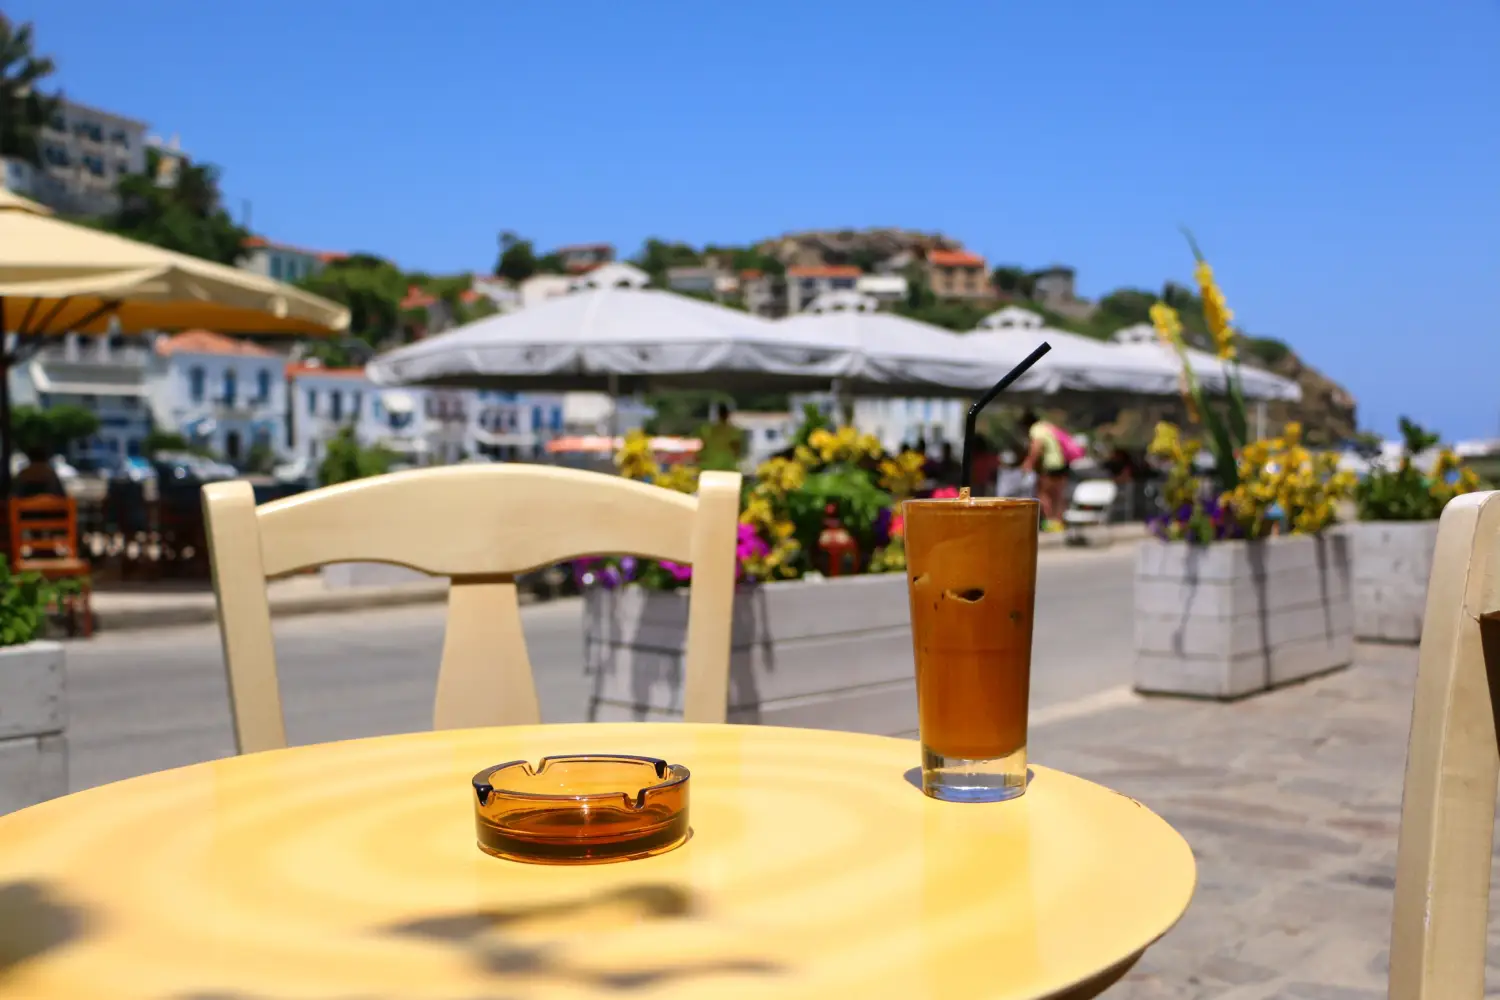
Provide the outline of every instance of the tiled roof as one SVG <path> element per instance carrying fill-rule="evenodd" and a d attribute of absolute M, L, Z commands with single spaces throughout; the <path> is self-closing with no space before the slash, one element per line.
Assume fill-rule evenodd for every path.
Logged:
<path fill-rule="evenodd" d="M 346 259 L 348 254 L 340 252 L 318 251 L 303 248 L 292 245 L 272 241 L 262 236 L 249 236 L 243 242 L 243 246 L 250 249 L 263 248 L 270 250 L 283 250 L 316 258 L 324 262 Z"/>
<path fill-rule="evenodd" d="M 426 308 L 436 303 L 437 299 L 416 285 L 409 285 L 406 295 L 399 304 L 399 308 L 406 310 Z"/>
<path fill-rule="evenodd" d="M 198 329 L 182 332 L 157 343 L 157 353 L 166 356 L 177 354 L 235 355 L 269 357 L 276 356 L 274 352 L 251 341 L 230 337 L 216 332 Z"/>
<path fill-rule="evenodd" d="M 740 277 L 745 280 L 752 280 L 760 278 L 762 275 L 762 271 L 755 269 L 745 269 L 740 272 Z"/>
<path fill-rule="evenodd" d="M 938 266 L 977 266 L 982 267 L 986 264 L 984 258 L 976 254 L 966 251 L 933 250 L 928 253 L 927 258 L 928 263 Z"/>
<path fill-rule="evenodd" d="M 837 278 L 857 278 L 863 273 L 858 266 L 818 266 L 794 267 L 787 270 L 787 276 L 801 278 L 814 277 Z"/>

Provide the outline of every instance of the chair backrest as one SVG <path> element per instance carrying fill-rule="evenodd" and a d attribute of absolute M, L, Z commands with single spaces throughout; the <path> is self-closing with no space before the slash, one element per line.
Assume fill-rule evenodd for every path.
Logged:
<path fill-rule="evenodd" d="M 434 728 L 537 723 L 541 718 L 522 631 L 515 576 L 566 560 L 598 554 L 626 554 L 693 565 L 685 670 L 684 719 L 722 723 L 726 716 L 740 474 L 705 471 L 695 497 L 600 473 L 518 464 L 444 466 L 396 473 L 326 487 L 256 507 L 251 485 L 241 479 L 202 487 L 212 570 L 238 750 L 249 752 L 286 746 L 265 580 L 339 561 L 385 562 L 451 578 L 447 624 L 434 708 Z"/>
<path fill-rule="evenodd" d="M 1117 486 L 1112 480 L 1102 479 L 1080 481 L 1072 490 L 1071 504 L 1080 507 L 1108 509 L 1114 502 L 1118 492 Z"/>
<path fill-rule="evenodd" d="M 1391 943 L 1389 997 L 1394 1000 L 1475 1000 L 1484 996 L 1488 911 L 1495 812 L 1500 765 L 1495 714 L 1500 704 L 1500 492 L 1461 495 L 1448 503 L 1441 517 L 1424 617 L 1402 808 Z"/>
<path fill-rule="evenodd" d="M 28 559 L 70 558 L 78 555 L 77 507 L 74 498 L 48 495 L 39 495 L 25 498 L 11 498 L 9 505 L 9 548 L 13 569 L 20 569 Z"/>

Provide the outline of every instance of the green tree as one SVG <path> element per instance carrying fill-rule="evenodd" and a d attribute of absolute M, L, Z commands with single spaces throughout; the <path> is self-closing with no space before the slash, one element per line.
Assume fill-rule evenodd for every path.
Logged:
<path fill-rule="evenodd" d="M 251 234 L 236 223 L 222 205 L 218 167 L 181 161 L 171 182 L 163 183 L 162 154 L 154 149 L 148 149 L 145 172 L 124 176 L 117 185 L 121 208 L 113 215 L 94 222 L 97 226 L 135 240 L 228 265 L 236 264 L 245 253 L 245 243 Z"/>
<path fill-rule="evenodd" d="M 359 444 L 352 428 L 347 426 L 340 429 L 327 443 L 327 450 L 319 469 L 319 477 L 322 485 L 330 485 L 386 473 L 397 457 L 387 449 L 377 446 L 368 448 Z"/>
<path fill-rule="evenodd" d="M 13 408 L 11 417 L 12 437 L 16 448 L 27 455 L 51 455 L 63 453 L 70 443 L 93 435 L 99 428 L 99 418 L 91 411 L 75 405 L 63 405 L 42 409 L 32 406 L 20 406 Z"/>
<path fill-rule="evenodd" d="M 1034 293 L 1035 277 L 1019 266 L 1005 265 L 995 268 L 992 274 L 992 282 L 995 288 L 1005 294 L 1030 299 Z"/>
<path fill-rule="evenodd" d="M 378 346 L 397 336 L 402 330 L 402 311 L 400 306 L 410 283 L 408 276 L 390 262 L 370 254 L 355 254 L 346 258 L 329 262 L 322 271 L 303 280 L 300 285 L 309 291 L 347 306 L 351 313 L 350 332 L 368 345 Z"/>
<path fill-rule="evenodd" d="M 520 283 L 539 271 L 539 263 L 532 240 L 522 238 L 512 231 L 505 231 L 500 234 L 499 240 L 501 251 L 494 269 L 495 274 L 514 283 Z"/>
<path fill-rule="evenodd" d="M 0 156 L 14 157 L 38 166 L 42 165 L 41 132 L 60 104 L 58 98 L 44 93 L 39 84 L 56 70 L 51 58 L 34 54 L 33 26 L 29 21 L 17 24 L 0 12 Z"/>

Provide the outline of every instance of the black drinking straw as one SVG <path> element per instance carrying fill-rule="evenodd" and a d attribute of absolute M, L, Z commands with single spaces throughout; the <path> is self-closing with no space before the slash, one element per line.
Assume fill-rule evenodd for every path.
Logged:
<path fill-rule="evenodd" d="M 976 423 L 981 410 L 1026 372 L 1050 350 L 1050 343 L 1044 342 L 1002 378 L 970 407 L 966 418 L 962 454 L 961 483 L 961 496 L 967 498 L 971 495 L 972 481 L 973 440 L 976 435 Z"/>

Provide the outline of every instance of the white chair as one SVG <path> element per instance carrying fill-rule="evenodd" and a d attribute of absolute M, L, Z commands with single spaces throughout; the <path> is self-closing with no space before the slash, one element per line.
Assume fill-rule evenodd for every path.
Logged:
<path fill-rule="evenodd" d="M 1063 521 L 1071 542 L 1081 544 L 1087 541 L 1085 530 L 1090 527 L 1108 527 L 1118 492 L 1116 482 L 1106 479 L 1090 479 L 1078 483 L 1073 491 L 1068 509 L 1064 512 Z"/>
<path fill-rule="evenodd" d="M 256 507 L 251 485 L 243 480 L 208 484 L 202 492 L 237 749 L 242 753 L 285 747 L 286 742 L 265 581 L 338 561 L 385 562 L 451 578 L 446 632 L 434 706 L 435 729 L 538 723 L 541 717 L 522 630 L 515 579 L 522 573 L 583 556 L 620 553 L 692 564 L 683 718 L 692 722 L 725 722 L 741 475 L 705 471 L 695 497 L 609 475 L 534 465 L 496 464 L 427 468 L 346 482 Z"/>

